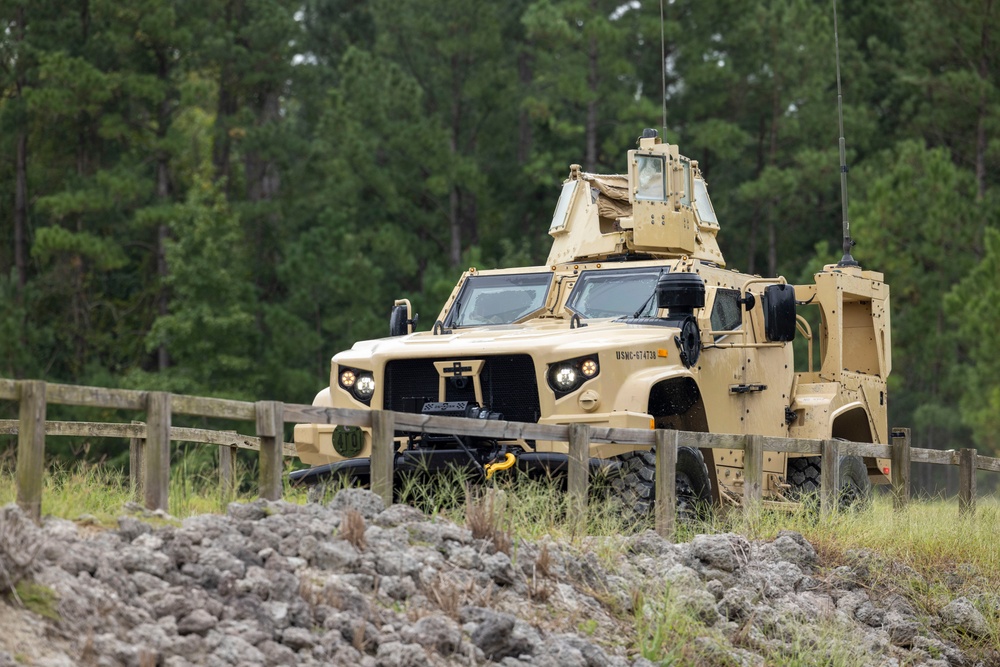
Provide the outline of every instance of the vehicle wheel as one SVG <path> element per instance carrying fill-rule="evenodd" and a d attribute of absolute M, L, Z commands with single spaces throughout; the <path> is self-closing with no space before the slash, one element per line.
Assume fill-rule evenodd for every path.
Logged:
<path fill-rule="evenodd" d="M 867 506 L 870 502 L 871 484 L 867 474 L 867 469 L 861 457 L 846 454 L 840 458 L 840 486 L 838 502 L 841 509 Z M 792 500 L 805 501 L 812 497 L 818 503 L 821 475 L 821 457 L 802 457 L 788 459 L 788 470 L 787 479 L 792 488 L 790 494 Z"/>
<path fill-rule="evenodd" d="M 840 485 L 838 501 L 840 509 L 863 509 L 869 506 L 871 501 L 871 483 L 869 479 L 866 465 L 860 456 L 847 455 L 840 458 Z"/>
<path fill-rule="evenodd" d="M 800 502 L 812 495 L 818 497 L 820 487 L 821 471 L 821 457 L 805 457 L 789 458 L 787 462 L 787 480 L 791 487 L 789 495 L 791 499 Z"/>
<path fill-rule="evenodd" d="M 655 454 L 651 451 L 633 451 L 619 457 L 621 464 L 620 475 L 612 481 L 612 487 L 627 512 L 638 520 L 652 516 L 655 499 Z M 686 521 L 692 521 L 702 516 L 711 503 L 711 485 L 706 464 L 700 450 L 681 446 L 678 450 L 675 485 L 678 517 Z"/>

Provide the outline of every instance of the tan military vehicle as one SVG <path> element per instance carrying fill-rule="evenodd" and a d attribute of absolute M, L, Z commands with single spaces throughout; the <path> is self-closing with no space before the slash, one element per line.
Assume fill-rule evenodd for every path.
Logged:
<path fill-rule="evenodd" d="M 881 274 L 848 265 L 827 265 L 810 285 L 791 285 L 783 278 L 765 278 L 728 269 L 716 238 L 720 228 L 699 165 L 647 129 L 629 156 L 626 175 L 590 175 L 574 164 L 561 189 L 549 230 L 554 242 L 545 266 L 492 270 L 470 269 L 464 273 L 429 331 L 414 333 L 409 302 L 398 301 L 391 314 L 391 337 L 358 343 L 333 357 L 330 386 L 317 395 L 314 405 L 418 412 L 554 424 L 585 423 L 597 426 L 651 428 L 888 443 L 886 381 L 891 365 L 889 290 Z M 567 443 L 535 441 L 500 442 L 413 433 L 399 439 L 396 470 L 466 465 L 486 475 L 513 458 L 525 470 L 558 470 L 567 462 Z M 371 433 L 354 428 L 307 424 L 295 427 L 295 442 L 300 460 L 317 467 L 293 473 L 294 481 L 313 484 L 339 472 L 366 479 Z M 742 451 L 681 449 L 678 459 L 678 497 L 681 503 L 736 501 L 742 490 Z M 615 492 L 636 512 L 648 511 L 653 500 L 653 456 L 649 449 L 627 444 L 592 444 L 592 467 L 610 475 Z M 765 498 L 787 501 L 819 488 L 819 458 L 769 452 L 764 454 Z M 848 497 L 866 496 L 872 483 L 888 483 L 889 461 L 847 456 L 841 462 L 842 487 Z M 808 347 L 796 370 L 793 345 Z"/>

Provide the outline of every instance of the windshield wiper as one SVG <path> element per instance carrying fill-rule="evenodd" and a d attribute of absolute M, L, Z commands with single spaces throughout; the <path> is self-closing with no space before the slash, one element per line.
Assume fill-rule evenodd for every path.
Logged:
<path fill-rule="evenodd" d="M 641 313 L 647 308 L 653 299 L 656 295 L 656 284 L 654 284 L 654 289 L 650 296 L 643 303 L 635 313 L 630 317 L 635 318 L 640 317 Z M 657 275 L 657 284 L 664 271 L 662 267 Z"/>

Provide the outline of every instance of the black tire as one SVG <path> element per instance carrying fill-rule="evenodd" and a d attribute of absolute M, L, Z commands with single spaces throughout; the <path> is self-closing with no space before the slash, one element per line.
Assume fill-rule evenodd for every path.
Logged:
<path fill-rule="evenodd" d="M 655 454 L 651 451 L 633 451 L 618 457 L 621 463 L 620 474 L 612 480 L 612 487 L 627 513 L 638 521 L 652 516 L 655 499 Z M 712 503 L 711 484 L 706 464 L 700 450 L 681 446 L 678 450 L 675 487 L 677 500 L 677 514 L 682 520 L 692 521 L 702 516 Z"/>
<path fill-rule="evenodd" d="M 868 507 L 871 502 L 872 485 L 868 476 L 866 465 L 861 457 L 848 455 L 840 458 L 840 486 L 838 500 L 839 507 L 843 509 L 863 509 Z"/>
<path fill-rule="evenodd" d="M 864 462 L 860 456 L 846 455 L 840 458 L 840 487 L 838 501 L 840 509 L 863 508 L 870 504 L 871 494 L 871 485 Z M 818 502 L 821 477 L 822 457 L 800 457 L 788 459 L 787 470 L 787 481 L 791 485 L 790 496 L 792 500 L 803 502 Z"/>
<path fill-rule="evenodd" d="M 787 459 L 787 481 L 791 487 L 789 495 L 792 500 L 801 501 L 808 497 L 818 497 L 820 488 L 821 470 L 821 457 L 798 457 Z"/>

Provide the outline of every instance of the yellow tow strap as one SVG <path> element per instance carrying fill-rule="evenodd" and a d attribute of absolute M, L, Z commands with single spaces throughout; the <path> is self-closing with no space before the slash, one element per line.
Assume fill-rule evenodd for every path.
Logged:
<path fill-rule="evenodd" d="M 484 468 L 486 472 L 486 479 L 490 478 L 494 472 L 499 471 L 506 470 L 513 467 L 516 462 L 516 458 L 514 454 L 508 452 L 504 461 L 495 463 L 486 464 Z"/>

